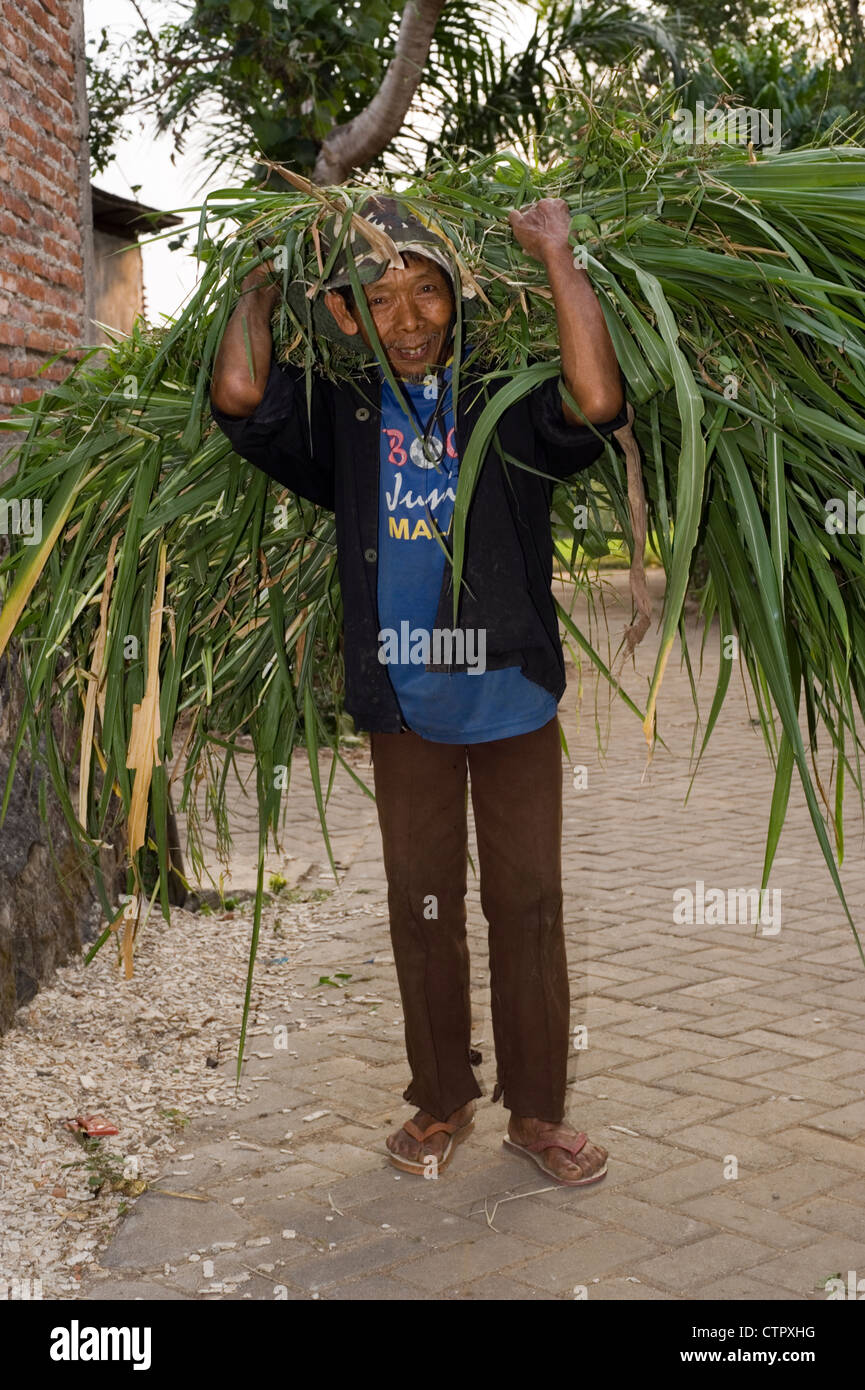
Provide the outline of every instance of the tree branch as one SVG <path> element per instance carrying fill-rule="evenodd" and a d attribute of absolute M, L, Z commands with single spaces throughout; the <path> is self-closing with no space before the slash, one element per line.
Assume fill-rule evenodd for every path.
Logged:
<path fill-rule="evenodd" d="M 365 109 L 350 121 L 333 129 L 325 139 L 319 151 L 312 177 L 316 184 L 338 184 L 343 182 L 353 168 L 365 166 L 386 148 L 402 127 L 428 57 L 434 31 L 447 0 L 407 0 L 401 21 L 395 52 L 379 90 Z"/>

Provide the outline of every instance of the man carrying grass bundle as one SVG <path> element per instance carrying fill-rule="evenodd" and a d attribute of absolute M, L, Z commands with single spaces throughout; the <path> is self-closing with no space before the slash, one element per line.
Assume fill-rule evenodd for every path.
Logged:
<path fill-rule="evenodd" d="M 346 709 L 371 738 L 375 790 L 388 886 L 389 918 L 412 1078 L 403 1098 L 420 1108 L 386 1143 L 393 1164 L 408 1172 L 439 1172 L 473 1124 L 474 1100 L 482 1094 L 472 1070 L 469 964 L 466 936 L 468 774 L 475 817 L 483 910 L 488 921 L 497 1099 L 511 1112 L 506 1142 L 565 1185 L 585 1185 L 604 1177 L 608 1153 L 564 1122 L 570 1003 L 564 936 L 561 874 L 562 764 L 557 705 L 566 687 L 565 668 L 552 592 L 551 487 L 594 463 L 607 436 L 628 423 L 622 376 L 597 298 L 568 245 L 569 212 L 563 200 L 545 199 L 508 217 L 518 244 L 545 266 L 556 309 L 564 384 L 586 419 L 572 413 L 551 377 L 505 411 L 479 474 L 468 517 L 458 628 L 452 631 L 451 532 L 460 460 L 484 404 L 480 366 L 466 353 L 454 412 L 451 381 L 457 266 L 444 241 L 395 199 L 372 196 L 361 211 L 401 252 L 401 266 L 353 229 L 352 249 L 370 316 L 403 401 L 379 367 L 340 382 L 317 377 L 308 411 L 303 371 L 275 362 L 270 322 L 281 290 L 263 267 L 250 274 L 222 339 L 212 381 L 212 413 L 238 453 L 298 494 L 334 511 L 344 615 Z M 348 259 L 342 250 L 325 287 L 325 303 L 342 334 L 371 348 L 373 341 L 349 286 Z M 447 630 L 453 642 L 446 662 L 423 637 Z M 487 397 L 506 383 L 486 383 Z"/>

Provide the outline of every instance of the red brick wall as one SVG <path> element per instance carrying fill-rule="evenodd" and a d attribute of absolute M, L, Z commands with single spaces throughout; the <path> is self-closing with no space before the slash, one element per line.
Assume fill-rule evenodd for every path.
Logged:
<path fill-rule="evenodd" d="M 11 405 L 36 398 L 50 381 L 62 379 L 72 363 L 71 350 L 87 341 L 90 250 L 90 201 L 86 146 L 86 112 L 83 69 L 83 0 L 0 0 L 0 415 L 8 415 Z M 59 351 L 68 355 L 38 376 L 40 368 Z"/>

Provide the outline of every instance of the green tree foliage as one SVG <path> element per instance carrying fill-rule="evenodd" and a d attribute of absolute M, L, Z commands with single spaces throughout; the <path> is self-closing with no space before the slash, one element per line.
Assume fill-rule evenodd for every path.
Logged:
<path fill-rule="evenodd" d="M 796 147 L 860 110 L 865 100 L 865 46 L 858 0 L 827 0 L 815 31 L 814 11 L 773 0 L 751 0 L 743 5 L 695 0 L 671 7 L 561 0 L 446 0 L 413 100 L 412 117 L 387 147 L 388 166 L 418 172 L 440 146 L 473 158 L 507 144 L 529 158 L 551 129 L 559 141 L 567 121 L 560 94 L 573 82 L 601 89 L 613 69 L 630 71 L 638 93 L 676 87 L 683 105 L 743 104 L 781 110 L 785 147 Z M 379 89 L 395 52 L 406 0 L 188 0 L 185 18 L 153 28 L 142 12 L 142 27 L 127 40 L 113 42 L 105 29 L 88 56 L 92 158 L 97 173 L 109 165 L 128 111 L 154 116 L 159 130 L 171 132 L 178 152 L 190 146 L 201 153 L 207 173 L 224 165 L 263 177 L 259 156 L 311 174 L 325 137 L 363 114 Z M 836 57 L 814 60 L 812 44 L 817 31 L 832 36 Z M 514 19 L 533 17 L 534 26 L 525 43 L 513 43 Z M 383 172 L 383 153 L 359 165 Z"/>
<path fill-rule="evenodd" d="M 759 0 L 755 5 L 737 6 L 730 22 L 719 25 L 727 6 L 692 1 L 676 7 L 677 20 L 669 23 L 686 53 L 690 75 L 682 91 L 682 103 L 693 110 L 698 99 L 707 107 L 742 105 L 782 112 L 783 148 L 794 148 L 818 137 L 838 122 L 852 128 L 865 102 L 865 48 L 858 0 L 828 0 L 821 6 L 789 6 L 774 0 Z"/>
<path fill-rule="evenodd" d="M 311 173 L 321 141 L 335 125 L 351 120 L 362 112 L 380 85 L 394 50 L 405 0 L 234 0 L 190 0 L 186 18 L 154 28 L 146 23 L 129 39 L 113 42 L 105 31 L 90 56 L 91 151 L 97 173 L 109 164 L 124 109 L 154 116 L 159 131 L 170 131 L 179 153 L 189 145 L 212 167 L 251 167 L 260 154 L 304 173 Z M 488 61 L 490 46 L 502 31 L 504 7 L 495 0 L 448 0 L 445 20 L 439 24 L 416 96 L 416 110 L 431 110 L 442 87 L 456 95 L 468 94 L 467 80 L 474 67 Z M 411 162 L 409 134 L 395 144 L 394 154 Z"/>
<path fill-rule="evenodd" d="M 824 7 L 827 25 L 832 34 L 840 65 L 836 78 L 838 99 L 842 101 L 853 111 L 861 111 L 865 105 L 865 22 L 862 17 L 859 0 L 825 0 Z"/>
<path fill-rule="evenodd" d="M 759 33 L 776 32 L 779 24 L 789 18 L 791 6 L 784 0 L 682 0 L 678 0 L 671 10 L 670 17 L 675 16 L 686 29 L 711 48 L 722 42 L 738 41 L 743 43 L 753 39 Z"/>
<path fill-rule="evenodd" d="M 97 173 L 109 165 L 127 111 L 154 116 L 159 130 L 171 132 L 177 150 L 200 149 L 208 166 L 251 169 L 260 155 L 308 175 L 328 132 L 360 115 L 380 86 L 394 51 L 405 0 L 370 0 L 335 3 L 329 0 L 192 0 L 184 20 L 154 29 L 145 23 L 130 39 L 112 42 L 105 29 L 88 56 L 92 158 Z M 447 0 L 414 99 L 412 119 L 388 148 L 388 162 L 414 172 L 423 168 L 436 144 L 487 154 L 506 140 L 527 152 L 558 105 L 557 93 L 576 76 L 585 81 L 598 68 L 637 63 L 641 84 L 684 81 L 685 73 L 671 29 L 626 3 L 528 5 L 524 0 Z M 513 20 L 537 11 L 532 36 L 514 52 Z"/>
<path fill-rule="evenodd" d="M 472 70 L 466 72 L 462 88 L 444 92 L 442 143 L 450 149 L 483 154 L 492 152 L 506 140 L 530 158 L 535 142 L 549 134 L 559 142 L 568 124 L 568 109 L 573 110 L 572 85 L 576 80 L 590 86 L 596 75 L 619 66 L 633 71 L 637 86 L 684 83 L 683 49 L 673 27 L 625 3 L 576 4 L 556 2 L 540 5 L 532 35 L 515 53 L 502 42 L 489 45 Z"/>
<path fill-rule="evenodd" d="M 842 86 L 838 74 L 828 62 L 811 62 L 804 47 L 787 50 L 781 38 L 774 36 L 758 44 L 746 45 L 736 39 L 713 47 L 710 61 L 702 63 L 689 79 L 683 93 L 683 104 L 693 108 L 697 100 L 701 100 L 707 110 L 716 105 L 747 106 L 770 112 L 780 110 L 783 133 L 782 148 L 792 148 L 806 143 L 846 119 L 856 120 L 855 109 L 843 98 L 851 95 L 848 85 Z"/>

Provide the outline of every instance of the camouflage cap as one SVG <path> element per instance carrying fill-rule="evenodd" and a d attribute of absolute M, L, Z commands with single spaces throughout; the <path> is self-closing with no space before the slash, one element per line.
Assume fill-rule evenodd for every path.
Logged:
<path fill-rule="evenodd" d="M 453 284 L 459 269 L 445 241 L 402 202 L 392 196 L 372 195 L 360 207 L 359 214 L 374 230 L 384 233 L 400 253 L 410 251 L 425 256 L 439 264 Z M 384 246 L 371 244 L 355 224 L 349 238 L 358 276 L 362 284 L 370 284 L 382 277 L 394 263 Z M 345 242 L 336 257 L 330 276 L 322 288 L 327 291 L 351 285 Z M 323 230 L 324 243 L 330 248 L 338 237 L 343 215 L 329 218 Z M 461 278 L 463 296 L 470 299 L 475 293 L 474 285 Z"/>

